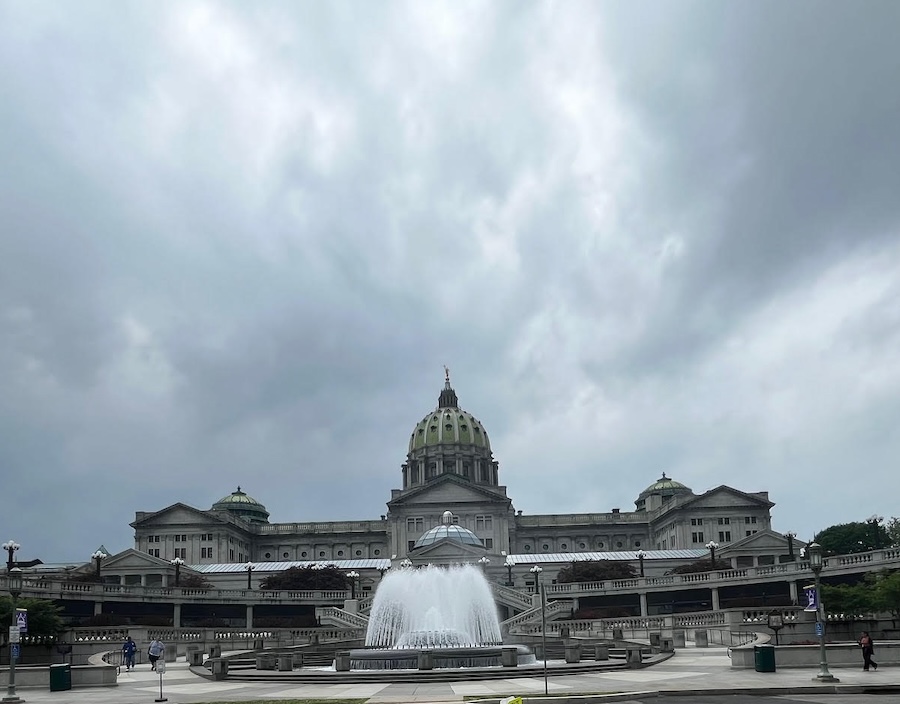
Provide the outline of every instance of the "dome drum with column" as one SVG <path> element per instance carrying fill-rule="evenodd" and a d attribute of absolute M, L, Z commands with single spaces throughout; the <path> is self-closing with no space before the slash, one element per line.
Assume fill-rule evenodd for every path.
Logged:
<path fill-rule="evenodd" d="M 442 474 L 458 474 L 477 483 L 498 486 L 497 465 L 493 458 L 488 435 L 482 424 L 472 415 L 459 407 L 456 393 L 451 386 L 448 374 L 438 400 L 438 407 L 417 424 L 410 436 L 407 461 L 403 466 L 404 489 L 419 485 Z"/>
<path fill-rule="evenodd" d="M 263 504 L 245 493 L 238 486 L 236 491 L 214 503 L 212 507 L 213 511 L 224 511 L 237 516 L 250 523 L 268 523 L 269 513 Z"/>

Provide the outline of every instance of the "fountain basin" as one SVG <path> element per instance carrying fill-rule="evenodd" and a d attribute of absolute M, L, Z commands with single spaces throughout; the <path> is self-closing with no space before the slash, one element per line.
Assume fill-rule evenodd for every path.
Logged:
<path fill-rule="evenodd" d="M 515 665 L 529 665 L 535 663 L 535 657 L 531 649 L 523 645 L 505 645 L 497 644 L 467 647 L 427 648 L 362 648 L 349 650 L 349 666 L 351 670 L 406 670 L 460 668 L 500 667 L 504 665 L 504 650 L 508 653 L 507 658 L 514 657 Z M 512 666 L 511 662 L 506 666 Z"/>

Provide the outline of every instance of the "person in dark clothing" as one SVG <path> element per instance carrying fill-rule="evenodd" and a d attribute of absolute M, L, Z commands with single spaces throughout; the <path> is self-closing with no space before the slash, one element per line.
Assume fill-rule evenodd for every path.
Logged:
<path fill-rule="evenodd" d="M 878 664 L 872 659 L 874 652 L 874 643 L 868 632 L 863 631 L 858 641 L 862 651 L 864 661 L 863 668 L 864 671 L 870 671 L 870 665 L 873 670 L 877 670 Z"/>
<path fill-rule="evenodd" d="M 124 657 L 124 662 L 126 666 L 126 670 L 129 671 L 135 667 L 135 661 L 136 645 L 131 636 L 128 636 L 125 641 L 122 648 Z"/>

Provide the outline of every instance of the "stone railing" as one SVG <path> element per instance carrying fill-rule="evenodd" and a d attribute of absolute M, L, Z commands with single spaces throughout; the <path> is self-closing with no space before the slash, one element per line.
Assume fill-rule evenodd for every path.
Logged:
<path fill-rule="evenodd" d="M 334 533 L 361 532 L 384 533 L 385 523 L 378 520 L 363 521 L 312 522 L 251 525 L 251 530 L 262 535 L 273 533 L 317 533 L 321 534 Z M 391 561 L 385 558 L 384 562 L 389 566 Z"/>
<path fill-rule="evenodd" d="M 591 513 L 589 514 L 572 514 L 528 515 L 515 516 L 515 522 L 518 527 L 536 527 L 580 525 L 636 523 L 648 523 L 646 513 Z"/>
<path fill-rule="evenodd" d="M 530 609 L 533 604 L 533 599 L 531 595 L 510 587 L 492 582 L 491 586 L 497 601 L 524 609 Z"/>
<path fill-rule="evenodd" d="M 368 627 L 369 619 L 359 614 L 353 613 L 334 607 L 322 607 L 316 609 L 316 615 L 320 622 L 343 627 L 366 629 Z"/>

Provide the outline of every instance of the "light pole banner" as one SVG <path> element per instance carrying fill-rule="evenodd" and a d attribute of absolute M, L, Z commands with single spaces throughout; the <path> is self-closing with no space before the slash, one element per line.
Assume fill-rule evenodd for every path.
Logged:
<path fill-rule="evenodd" d="M 803 610 L 807 612 L 813 612 L 818 611 L 818 596 L 816 588 L 813 586 L 809 586 L 805 588 L 805 593 L 807 601 L 807 605 Z"/>

